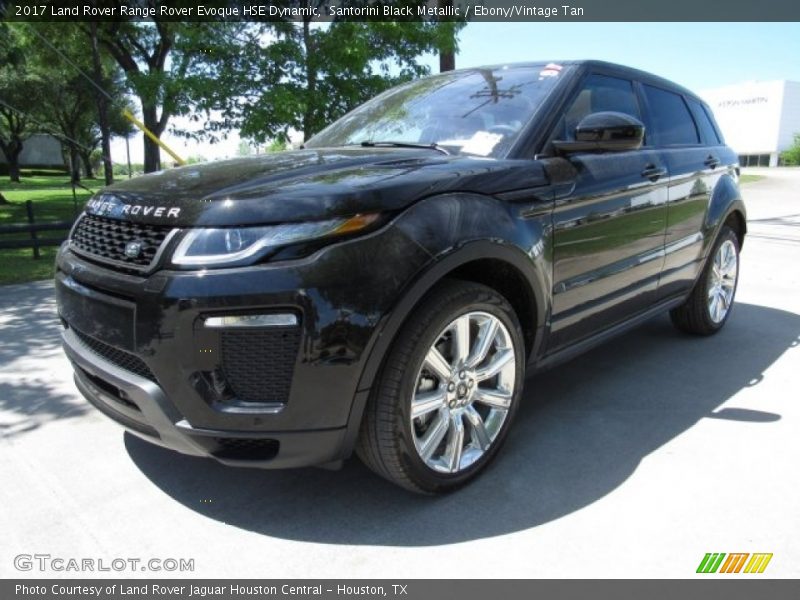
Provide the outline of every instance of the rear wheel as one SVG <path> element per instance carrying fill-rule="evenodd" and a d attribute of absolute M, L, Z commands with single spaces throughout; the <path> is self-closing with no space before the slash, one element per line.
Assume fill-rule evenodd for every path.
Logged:
<path fill-rule="evenodd" d="M 739 267 L 739 244 L 737 235 L 730 227 L 724 226 L 721 231 L 703 272 L 690 296 L 684 304 L 670 312 L 672 322 L 678 329 L 690 333 L 705 335 L 716 333 L 725 323 L 730 315 L 738 283 Z"/>
<path fill-rule="evenodd" d="M 491 461 L 504 440 L 516 410 L 522 386 L 524 370 L 524 345 L 518 320 L 509 303 L 493 289 L 474 283 L 448 281 L 433 292 L 411 316 L 391 348 L 368 405 L 361 430 L 357 452 L 367 466 L 380 475 L 410 490 L 430 493 L 445 492 L 464 484 L 476 475 Z"/>

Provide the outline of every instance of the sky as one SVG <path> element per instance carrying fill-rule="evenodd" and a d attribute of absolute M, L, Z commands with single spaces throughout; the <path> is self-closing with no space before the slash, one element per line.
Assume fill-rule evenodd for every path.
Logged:
<path fill-rule="evenodd" d="M 800 23 L 586 23 L 564 22 L 504 23 L 470 23 L 461 31 L 456 68 L 515 62 L 593 58 L 623 64 L 651 72 L 698 92 L 713 88 L 752 81 L 767 81 L 781 79 L 800 81 Z M 233 132 L 228 138 L 217 144 L 189 142 L 166 134 L 162 137 L 181 157 L 196 156 L 212 159 L 237 156 L 240 138 Z M 130 139 L 131 161 L 142 163 L 142 135 Z M 112 156 L 116 162 L 125 162 L 125 141 L 119 138 L 112 143 Z M 438 56 L 427 56 L 422 59 L 434 72 L 438 72 Z"/>

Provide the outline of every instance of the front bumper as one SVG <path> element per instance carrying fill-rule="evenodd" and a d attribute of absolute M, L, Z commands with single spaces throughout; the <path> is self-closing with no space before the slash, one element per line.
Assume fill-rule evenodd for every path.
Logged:
<path fill-rule="evenodd" d="M 63 332 L 63 347 L 75 370 L 74 377 L 77 387 L 93 406 L 137 436 L 150 442 L 193 456 L 208 456 L 228 465 L 273 468 L 297 467 L 335 462 L 340 459 L 347 428 L 309 431 L 238 431 L 195 428 L 179 414 L 158 385 L 149 380 L 121 368 L 97 355 L 80 340 L 73 330 L 68 329 Z"/>
<path fill-rule="evenodd" d="M 87 260 L 62 246 L 57 259 L 56 290 L 59 314 L 64 325 L 63 346 L 75 369 L 75 383 L 89 402 L 137 436 L 188 455 L 211 457 L 223 463 L 269 468 L 310 466 L 340 461 L 351 453 L 361 414 L 370 387 L 361 378 L 383 324 L 402 289 L 429 256 L 398 233 L 389 232 L 332 246 L 306 259 L 278 264 L 198 272 L 161 270 L 147 276 L 127 274 Z M 226 332 L 203 327 L 208 316 L 288 311 L 299 316 L 297 329 L 282 345 L 272 346 L 276 338 L 225 338 Z M 268 393 L 254 402 L 226 387 L 226 377 L 234 376 L 230 356 L 251 360 L 249 368 L 237 370 L 245 384 L 249 373 L 264 377 L 245 387 L 256 394 L 262 382 Z M 403 254 L 403 267 L 389 270 L 373 258 L 388 246 Z M 248 354 L 261 351 L 257 362 Z"/>

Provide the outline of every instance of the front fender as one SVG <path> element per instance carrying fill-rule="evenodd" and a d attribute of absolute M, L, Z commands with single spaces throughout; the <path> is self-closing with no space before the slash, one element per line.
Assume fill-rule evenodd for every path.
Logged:
<path fill-rule="evenodd" d="M 405 321 L 424 297 L 442 280 L 466 265 L 481 260 L 499 261 L 513 269 L 523 280 L 532 301 L 536 329 L 532 334 L 531 354 L 535 354 L 541 345 L 541 334 L 550 315 L 551 263 L 551 217 L 550 202 L 533 199 L 529 202 L 510 203 L 489 196 L 467 193 L 455 193 L 427 198 L 405 211 L 392 225 L 426 252 L 430 258 L 408 281 L 392 307 L 383 317 L 380 325 L 376 328 L 352 407 L 348 427 L 348 449 L 354 445 L 369 393 L 386 355 Z M 402 257 L 387 257 L 384 262 L 402 261 Z"/>

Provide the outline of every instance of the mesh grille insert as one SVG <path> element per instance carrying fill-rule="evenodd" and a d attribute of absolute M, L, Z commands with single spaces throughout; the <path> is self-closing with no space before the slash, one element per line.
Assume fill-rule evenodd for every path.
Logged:
<path fill-rule="evenodd" d="M 294 367 L 300 342 L 300 327 L 286 327 L 257 330 L 223 331 L 221 338 L 223 372 L 226 382 L 238 400 L 253 402 L 275 402 L 284 403 L 288 401 Z"/>
<path fill-rule="evenodd" d="M 157 383 L 157 380 L 147 365 L 139 358 L 135 355 L 100 341 L 73 328 L 73 330 L 77 336 L 86 347 L 96 354 L 119 367 L 142 377 Z"/>
<path fill-rule="evenodd" d="M 72 233 L 71 246 L 80 253 L 102 260 L 119 262 L 139 269 L 148 267 L 152 264 L 159 249 L 172 229 L 171 227 L 134 223 L 86 214 L 80 220 Z M 132 257 L 126 256 L 125 249 L 128 242 L 138 242 L 142 245 L 138 256 Z"/>

